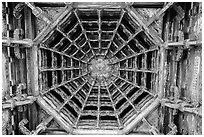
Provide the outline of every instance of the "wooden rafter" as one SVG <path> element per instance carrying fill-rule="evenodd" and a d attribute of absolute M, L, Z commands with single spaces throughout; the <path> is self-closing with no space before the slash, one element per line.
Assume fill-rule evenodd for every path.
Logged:
<path fill-rule="evenodd" d="M 106 51 L 105 56 L 107 56 L 108 52 L 109 49 L 113 41 L 118 29 L 120 25 L 122 20 L 125 13 L 124 9 L 123 11 L 122 9 L 120 18 L 116 26 L 116 28 L 113 33 L 113 35 L 111 39 L 111 42 L 110 42 Z"/>
<path fill-rule="evenodd" d="M 93 56 L 94 58 L 95 54 L 92 47 L 90 43 L 90 39 L 89 41 L 88 37 L 86 33 L 86 30 L 84 28 L 82 24 L 82 22 L 79 17 L 79 16 L 76 11 L 75 9 L 74 12 L 74 13 L 81 28 L 83 33 L 84 33 L 84 34 L 89 46 L 90 47 L 92 52 L 94 56 Z"/>

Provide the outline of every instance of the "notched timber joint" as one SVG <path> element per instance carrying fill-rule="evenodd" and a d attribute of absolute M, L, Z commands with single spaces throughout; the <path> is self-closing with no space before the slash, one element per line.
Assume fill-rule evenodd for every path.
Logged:
<path fill-rule="evenodd" d="M 195 114 L 201 117 L 202 117 L 202 107 L 200 106 L 195 107 L 194 105 L 186 102 L 187 101 L 178 100 L 177 102 L 173 101 L 172 101 L 169 99 L 166 98 L 161 100 L 161 105 L 167 107 L 177 110 L 180 110 L 182 112 L 187 112 Z"/>
<path fill-rule="evenodd" d="M 12 98 L 2 102 L 2 108 L 5 109 L 11 109 L 11 110 L 17 106 L 23 106 L 21 105 L 31 104 L 35 102 L 36 101 L 36 97 L 32 96 L 27 96 L 27 94 L 20 94 L 22 95 L 18 95 Z"/>

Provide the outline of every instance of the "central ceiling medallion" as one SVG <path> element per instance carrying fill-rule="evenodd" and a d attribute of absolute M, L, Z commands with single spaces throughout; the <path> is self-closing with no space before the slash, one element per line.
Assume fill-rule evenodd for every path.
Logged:
<path fill-rule="evenodd" d="M 111 67 L 107 64 L 109 64 L 109 61 L 107 59 L 97 58 L 98 59 L 93 59 L 91 62 L 90 69 L 92 77 L 95 77 L 101 80 L 101 79 L 106 78 L 108 78 L 109 74 L 111 70 Z"/>

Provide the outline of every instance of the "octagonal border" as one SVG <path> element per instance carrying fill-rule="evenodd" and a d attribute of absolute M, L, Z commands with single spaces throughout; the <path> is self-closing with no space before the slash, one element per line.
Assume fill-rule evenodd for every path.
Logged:
<path fill-rule="evenodd" d="M 55 120 L 68 132 L 72 134 L 111 134 L 126 134 L 133 130 L 134 128 L 138 123 L 139 122 L 151 112 L 155 109 L 157 108 L 160 103 L 160 99 L 162 92 L 162 85 L 161 85 L 160 85 L 158 90 L 157 95 L 158 95 L 156 99 L 141 112 L 139 114 L 135 114 L 131 119 L 133 120 L 121 130 L 104 130 L 98 129 L 100 130 L 94 129 L 87 129 L 89 130 L 81 129 L 76 129 L 71 126 L 62 116 L 60 116 L 59 112 L 58 112 L 51 107 L 43 98 L 43 97 L 39 95 L 37 99 L 37 102 L 41 108 L 43 108 L 48 114 L 52 115 Z M 162 65 L 160 68 L 160 69 L 158 68 L 159 72 L 162 72 L 161 74 L 159 73 L 158 72 L 158 77 L 156 82 L 157 87 L 158 87 L 158 83 L 161 84 L 161 80 L 158 79 L 158 78 L 162 78 L 163 74 L 163 71 L 161 68 L 163 68 L 163 60 L 164 56 L 163 54 L 158 51 L 158 57 L 156 58 L 160 58 L 161 62 L 158 62 L 157 67 L 160 65 L 158 64 Z M 138 24 L 142 26 L 144 25 L 137 21 Z M 66 12 L 69 13 L 70 10 Z M 130 15 L 132 16 L 132 12 Z M 56 21 L 59 22 L 59 21 L 60 20 Z M 148 30 L 147 33 L 149 33 Z M 43 34 L 43 33 L 44 32 L 40 33 Z"/>

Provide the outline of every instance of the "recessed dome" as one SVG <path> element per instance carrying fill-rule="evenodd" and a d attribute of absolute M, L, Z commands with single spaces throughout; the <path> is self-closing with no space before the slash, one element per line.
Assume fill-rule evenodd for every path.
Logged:
<path fill-rule="evenodd" d="M 41 96 L 69 125 L 75 129 L 91 129 L 114 130 L 121 130 L 126 126 L 154 100 L 156 95 L 155 89 L 155 85 L 157 74 L 157 46 L 153 44 L 147 33 L 143 32 L 140 26 L 133 18 L 126 9 L 118 8 L 99 8 L 90 9 L 76 8 L 71 11 L 71 13 L 64 17 L 54 30 L 48 34 L 41 44 L 40 49 L 40 57 L 42 61 L 40 64 L 40 75 L 43 81 L 40 81 L 41 89 Z"/>

